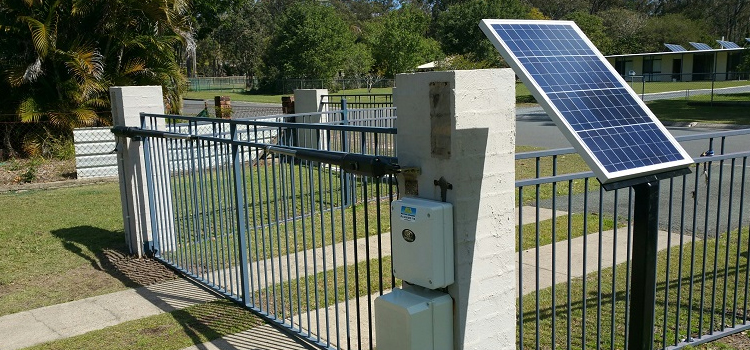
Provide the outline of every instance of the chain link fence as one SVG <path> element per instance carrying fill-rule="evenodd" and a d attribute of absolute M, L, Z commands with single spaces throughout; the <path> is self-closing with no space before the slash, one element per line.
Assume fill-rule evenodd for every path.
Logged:
<path fill-rule="evenodd" d="M 197 104 L 187 104 L 183 106 L 182 115 L 189 116 L 213 117 L 220 118 L 223 116 L 233 119 L 251 118 L 272 115 L 282 114 L 282 106 L 262 106 L 230 105 L 224 108 L 216 107 L 212 104 L 207 102 L 203 105 Z"/>
<path fill-rule="evenodd" d="M 637 94 L 641 96 L 644 101 L 648 101 L 660 99 L 684 99 L 694 101 L 738 103 L 750 103 L 750 73 L 744 72 L 725 73 L 677 74 L 653 74 L 626 76 L 624 78 Z"/>
<path fill-rule="evenodd" d="M 25 183 L 58 181 L 75 178 L 75 154 L 72 134 L 69 129 L 64 128 L 47 121 L 29 123 L 15 120 L 15 116 L 0 116 L 0 187 Z"/>

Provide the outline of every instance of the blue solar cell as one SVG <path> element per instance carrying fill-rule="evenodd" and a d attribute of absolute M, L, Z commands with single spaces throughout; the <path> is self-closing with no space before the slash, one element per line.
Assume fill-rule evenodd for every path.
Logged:
<path fill-rule="evenodd" d="M 712 48 L 707 44 L 703 43 L 689 42 L 691 46 L 698 50 L 711 50 L 714 48 Z"/>
<path fill-rule="evenodd" d="M 730 41 L 716 40 L 722 47 L 723 48 L 727 49 L 731 49 L 742 48 L 737 44 L 735 43 Z"/>
<path fill-rule="evenodd" d="M 483 20 L 480 26 L 530 89 L 538 94 L 537 98 L 575 146 L 584 152 L 589 165 L 603 183 L 686 166 L 693 161 L 632 91 L 606 60 L 573 22 L 512 20 Z"/>
<path fill-rule="evenodd" d="M 676 44 L 668 44 L 666 43 L 664 44 L 670 51 L 675 52 L 680 52 L 687 51 L 683 46 Z"/>

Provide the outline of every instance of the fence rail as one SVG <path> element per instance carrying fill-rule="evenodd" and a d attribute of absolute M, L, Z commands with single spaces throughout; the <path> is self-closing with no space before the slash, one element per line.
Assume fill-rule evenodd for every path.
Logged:
<path fill-rule="evenodd" d="M 532 164 L 533 174 L 516 182 L 518 213 L 517 239 L 518 293 L 518 330 L 519 348 L 602 349 L 628 349 L 630 296 L 633 273 L 629 258 L 633 253 L 633 193 L 630 188 L 605 193 L 591 172 L 563 174 L 584 166 L 571 149 L 516 154 L 517 162 Z M 707 142 L 706 148 L 715 151 L 714 156 L 697 157 L 692 174 L 662 181 L 659 206 L 658 264 L 653 349 L 678 349 L 703 343 L 750 328 L 748 308 L 750 284 L 748 262 L 750 213 L 746 204 L 748 158 L 750 151 L 726 151 L 740 147 L 750 131 L 746 129 L 676 138 L 681 142 Z"/>
<path fill-rule="evenodd" d="M 390 203 L 395 193 L 392 164 L 378 142 L 394 137 L 395 129 L 336 124 L 336 113 L 328 113 L 332 124 L 289 123 L 260 120 L 227 120 L 148 114 L 142 114 L 145 128 L 119 128 L 120 135 L 143 138 L 147 180 L 154 236 L 153 249 L 157 258 L 254 311 L 266 319 L 321 348 L 369 348 L 374 332 L 372 301 L 396 284 L 390 269 Z M 260 130 L 275 130 L 276 142 L 256 136 Z M 368 164 L 380 170 L 365 175 Z M 354 140 L 346 153 L 345 148 L 347 139 Z M 309 142 L 304 147 L 294 146 L 295 142 Z M 290 115 L 304 119 L 313 115 Z"/>
<path fill-rule="evenodd" d="M 726 73 L 684 74 L 648 74 L 623 77 L 633 90 L 646 101 L 658 99 L 685 99 L 710 102 L 719 101 L 733 102 L 738 101 L 750 102 L 750 73 L 744 72 L 731 72 Z"/>

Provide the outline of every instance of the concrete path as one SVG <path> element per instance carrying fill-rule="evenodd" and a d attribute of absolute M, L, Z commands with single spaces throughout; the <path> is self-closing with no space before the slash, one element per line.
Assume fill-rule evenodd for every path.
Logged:
<path fill-rule="evenodd" d="M 521 223 L 525 225 L 526 224 L 535 223 L 537 220 L 536 214 L 537 208 L 533 206 L 523 206 L 522 210 L 522 214 Z M 553 213 L 552 209 L 543 208 L 539 208 L 539 221 L 543 221 L 548 220 L 553 218 Z M 556 210 L 554 213 L 556 217 L 567 215 L 567 211 L 560 210 Z M 517 207 L 515 210 L 516 225 L 520 224 L 519 223 L 519 210 Z"/>
<path fill-rule="evenodd" d="M 0 317 L 0 332 L 4 338 L 0 345 L 0 350 L 13 350 L 41 343 L 79 335 L 128 321 L 172 311 L 218 299 L 218 295 L 198 285 L 183 279 L 89 298 Z M 331 342 L 356 343 L 360 339 L 363 344 L 370 344 L 369 329 L 364 327 L 357 336 L 357 301 L 359 301 L 359 314 L 369 323 L 368 308 L 368 295 L 357 299 L 309 312 L 311 322 L 307 322 L 308 313 L 295 318 L 294 322 L 325 340 L 325 331 L 330 329 Z M 359 251 L 358 262 L 366 260 L 365 247 L 368 242 L 370 258 L 377 257 L 377 236 L 342 243 L 307 251 L 307 259 L 301 251 L 295 259 L 290 256 L 291 269 L 297 268 L 310 274 L 323 271 L 323 251 L 326 251 L 325 268 L 343 267 L 345 255 L 347 266 L 355 263 L 353 252 L 355 248 Z M 301 349 L 305 347 L 273 327 L 262 326 L 187 349 Z M 523 252 L 524 280 L 524 294 L 535 291 L 535 248 Z M 540 289 L 551 286 L 551 245 L 540 248 Z M 556 243 L 557 265 L 557 283 L 567 281 L 567 241 Z M 572 240 L 573 277 L 582 277 L 583 255 L 583 236 Z M 597 271 L 597 259 L 598 233 L 588 235 L 587 272 Z M 252 269 L 273 264 L 275 271 L 281 271 L 271 283 L 278 283 L 286 278 L 287 265 L 285 255 L 279 264 L 278 257 L 253 264 Z M 613 253 L 613 231 L 603 233 L 603 266 L 611 266 Z M 618 235 L 616 263 L 625 262 L 626 230 L 621 228 Z M 524 207 L 523 223 L 531 223 L 537 220 L 535 207 Z M 390 235 L 385 233 L 381 236 L 382 256 L 390 256 Z M 539 220 L 552 219 L 552 211 L 548 209 L 539 209 Z M 345 323 L 347 310 L 349 314 L 348 337 L 345 324 L 335 325 L 336 314 Z M 666 248 L 666 233 L 661 233 L 659 240 L 659 249 Z M 220 280 L 222 274 L 233 271 L 216 272 L 214 277 Z M 673 235 L 673 244 L 679 243 L 679 236 Z M 375 300 L 377 294 L 369 297 L 369 305 Z M 334 249 L 338 252 L 336 258 L 331 254 Z M 564 215 L 564 211 L 558 211 L 558 215 Z M 330 323 L 325 323 L 326 314 Z"/>
<path fill-rule="evenodd" d="M 587 254 L 583 255 L 584 237 L 578 237 L 571 240 L 571 269 L 570 278 L 582 277 L 585 264 L 587 274 L 598 270 L 598 263 L 601 258 L 603 268 L 613 267 L 613 258 L 615 264 L 623 263 L 628 259 L 627 250 L 627 227 L 617 229 L 616 245 L 613 230 L 602 232 L 602 252 L 600 258 L 598 253 L 599 241 L 599 232 L 586 235 Z M 536 257 L 537 249 L 529 249 L 522 252 L 523 266 L 522 274 L 523 280 L 523 295 L 536 291 Z M 539 248 L 539 289 L 544 289 L 552 286 L 552 254 L 553 244 Z M 568 274 L 568 240 L 554 244 L 555 252 L 555 283 L 567 282 Z M 666 249 L 668 233 L 664 231 L 659 231 L 658 244 L 658 251 Z M 678 246 L 680 242 L 680 233 L 672 233 L 671 246 Z M 683 244 L 691 242 L 691 237 L 687 235 L 683 237 Z M 516 266 L 518 270 L 518 256 L 516 256 Z"/>
<path fill-rule="evenodd" d="M 40 308 L 0 317 L 0 333 L 2 337 L 0 344 L 0 350 L 10 350 L 22 348 L 45 342 L 68 338 L 122 323 L 184 308 L 189 306 L 216 300 L 219 296 L 195 284 L 183 279 L 179 279 L 159 284 L 112 293 Z"/>
<path fill-rule="evenodd" d="M 212 341 L 184 348 L 183 350 L 296 350 L 311 349 L 303 345 L 296 340 L 281 332 L 272 326 L 268 325 L 263 325 L 238 333 L 219 338 Z"/>

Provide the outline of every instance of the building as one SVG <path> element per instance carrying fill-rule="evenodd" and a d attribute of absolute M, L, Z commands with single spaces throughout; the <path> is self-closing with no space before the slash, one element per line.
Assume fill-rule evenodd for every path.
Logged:
<path fill-rule="evenodd" d="M 727 80 L 748 79 L 748 72 L 737 72 L 737 67 L 741 62 L 748 49 L 731 42 L 716 40 L 723 47 L 719 49 L 713 49 L 709 45 L 701 43 L 690 43 L 696 50 L 687 50 L 682 46 L 674 44 L 664 44 L 671 51 L 665 52 L 646 53 L 606 56 L 607 59 L 623 77 L 634 76 L 642 77 L 647 81 L 668 81 Z"/>

